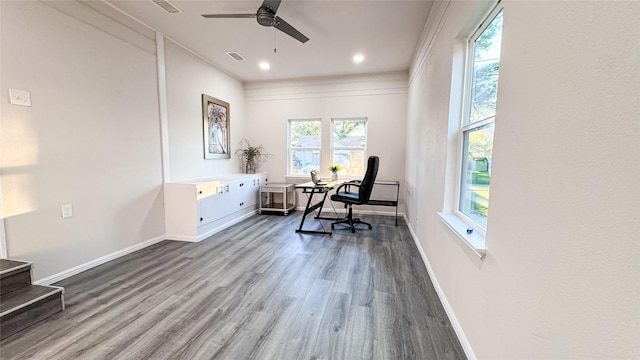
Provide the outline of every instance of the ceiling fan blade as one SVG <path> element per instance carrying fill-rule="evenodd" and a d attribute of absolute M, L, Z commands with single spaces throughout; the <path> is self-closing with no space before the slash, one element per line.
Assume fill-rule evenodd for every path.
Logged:
<path fill-rule="evenodd" d="M 261 4 L 261 8 L 266 7 L 270 8 L 272 13 L 275 14 L 281 2 L 281 0 L 264 0 L 262 6 Z"/>
<path fill-rule="evenodd" d="M 253 14 L 202 14 L 201 16 L 205 18 L 256 18 L 257 15 L 255 13 Z"/>
<path fill-rule="evenodd" d="M 273 27 L 274 27 L 283 32 L 303 43 L 307 42 L 310 39 L 304 35 L 296 29 L 281 18 L 276 15 Z"/>

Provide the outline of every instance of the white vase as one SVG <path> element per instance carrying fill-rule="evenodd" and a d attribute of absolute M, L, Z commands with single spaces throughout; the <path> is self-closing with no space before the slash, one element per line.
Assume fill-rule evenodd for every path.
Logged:
<path fill-rule="evenodd" d="M 331 177 L 331 181 L 335 181 L 338 180 L 338 173 L 336 172 L 332 172 Z"/>

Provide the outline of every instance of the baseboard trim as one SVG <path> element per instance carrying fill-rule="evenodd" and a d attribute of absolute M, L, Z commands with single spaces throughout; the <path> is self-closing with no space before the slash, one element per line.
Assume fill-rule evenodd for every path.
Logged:
<path fill-rule="evenodd" d="M 64 271 L 58 273 L 33 282 L 33 284 L 40 285 L 50 285 L 90 269 L 134 252 L 157 243 L 166 239 L 166 235 L 162 235 L 143 242 L 126 248 L 104 256 Z"/>
<path fill-rule="evenodd" d="M 415 244 L 418 249 L 433 285 L 446 313 L 459 340 L 468 359 L 471 360 L 477 360 L 470 343 L 457 319 L 451 306 L 445 294 L 436 277 L 434 272 L 418 239 L 417 236 L 405 215 L 404 218 Z"/>
<path fill-rule="evenodd" d="M 199 240 L 197 236 L 193 236 L 175 235 L 167 234 L 166 237 L 167 240 L 179 241 L 190 242 L 198 242 Z"/>

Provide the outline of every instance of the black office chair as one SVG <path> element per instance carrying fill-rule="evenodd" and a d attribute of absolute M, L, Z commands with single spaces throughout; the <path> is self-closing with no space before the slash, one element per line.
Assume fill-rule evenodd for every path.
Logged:
<path fill-rule="evenodd" d="M 348 214 L 346 218 L 331 224 L 331 228 L 334 229 L 336 224 L 346 224 L 350 226 L 352 233 L 355 233 L 355 224 L 366 224 L 370 230 L 372 228 L 371 224 L 364 222 L 357 218 L 353 218 L 352 205 L 365 205 L 369 201 L 377 174 L 379 165 L 379 156 L 370 156 L 368 160 L 367 169 L 364 177 L 362 181 L 357 180 L 344 183 L 337 188 L 335 194 L 331 196 L 331 200 L 344 203 L 346 208 L 348 206 Z M 352 190 L 352 187 L 357 188 L 357 192 Z"/>

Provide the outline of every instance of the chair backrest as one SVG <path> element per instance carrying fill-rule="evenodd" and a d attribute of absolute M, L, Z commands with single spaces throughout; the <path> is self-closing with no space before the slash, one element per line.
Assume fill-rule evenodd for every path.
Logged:
<path fill-rule="evenodd" d="M 373 188 L 379 165 L 379 156 L 370 156 L 368 159 L 367 169 L 364 177 L 360 185 L 359 194 L 360 202 L 364 204 L 368 202 L 370 198 Z"/>

